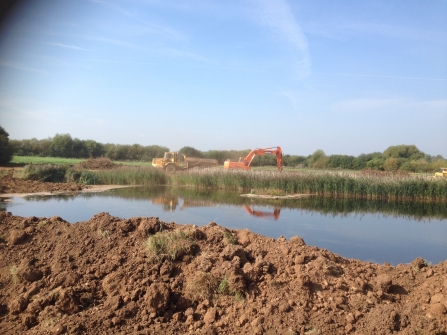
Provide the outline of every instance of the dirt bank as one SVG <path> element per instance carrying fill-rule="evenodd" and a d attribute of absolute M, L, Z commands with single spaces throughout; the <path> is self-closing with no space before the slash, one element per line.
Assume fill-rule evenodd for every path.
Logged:
<path fill-rule="evenodd" d="M 228 230 L 213 223 L 203 227 L 162 222 L 155 218 L 135 218 L 123 220 L 101 212 L 90 220 L 71 225 L 60 217 L 44 218 L 23 218 L 2 212 L 0 218 L 0 328 L 3 334 L 290 334 L 447 334 L 447 262 L 429 266 L 421 258 L 407 265 L 390 266 L 386 264 L 380 265 L 343 258 L 326 250 L 306 245 L 300 237 L 271 239 L 245 230 Z M 148 236 L 151 248 L 147 248 Z M 173 240 L 173 249 L 168 248 Z"/>
<path fill-rule="evenodd" d="M 86 185 L 75 183 L 53 183 L 30 180 L 25 180 L 12 177 L 12 172 L 8 174 L 0 176 L 0 197 L 7 198 L 14 197 L 18 197 L 30 195 L 49 195 L 66 194 L 94 192 L 99 192 L 117 188 L 132 187 L 128 185 Z"/>
<path fill-rule="evenodd" d="M 61 192 L 74 192 L 79 191 L 90 187 L 75 183 L 53 183 L 43 182 L 31 180 L 24 180 L 12 177 L 13 170 L 11 168 L 11 172 L 0 176 L 0 194 L 10 194 L 31 193 L 48 192 L 52 193 Z"/>

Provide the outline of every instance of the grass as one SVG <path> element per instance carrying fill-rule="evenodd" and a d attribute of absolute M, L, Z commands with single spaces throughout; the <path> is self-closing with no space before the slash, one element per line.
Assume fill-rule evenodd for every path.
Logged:
<path fill-rule="evenodd" d="M 92 171 L 92 173 L 96 176 L 98 184 L 119 185 L 163 185 L 167 183 L 167 177 L 165 173 L 161 170 L 151 167 L 147 167 L 143 166 L 139 167 L 133 166 L 124 166 L 116 169 Z"/>
<path fill-rule="evenodd" d="M 74 182 L 89 185 L 99 184 L 122 185 L 161 185 L 166 184 L 168 178 L 163 171 L 152 167 L 136 166 L 122 166 L 117 168 L 104 170 L 91 170 L 81 169 L 77 167 L 70 167 L 67 165 L 51 165 L 53 164 L 37 165 L 26 165 L 23 169 L 19 171 L 16 177 L 29 180 L 36 180 L 44 182 Z"/>
<path fill-rule="evenodd" d="M 181 256 L 194 254 L 196 249 L 197 244 L 194 238 L 194 231 L 188 230 L 175 230 L 173 231 L 169 231 L 159 232 L 149 237 L 146 244 L 146 248 L 150 259 L 153 261 L 161 261 L 165 259 L 174 261 L 180 258 Z"/>
<path fill-rule="evenodd" d="M 18 268 L 14 265 L 13 265 L 9 267 L 9 270 L 12 280 L 15 286 L 19 281 L 18 276 Z"/>
<path fill-rule="evenodd" d="M 47 221 L 43 220 L 39 222 L 37 226 L 38 230 L 39 229 L 43 227 L 47 224 Z"/>
<path fill-rule="evenodd" d="M 218 287 L 218 279 L 208 272 L 206 273 L 201 271 L 197 271 L 193 276 L 186 286 L 186 290 L 190 298 L 195 301 L 202 301 L 206 299 L 211 299 L 214 293 L 216 293 L 216 287 Z"/>
<path fill-rule="evenodd" d="M 244 293 L 233 288 L 229 281 L 228 277 L 224 277 L 219 284 L 217 290 L 219 294 L 224 295 L 229 295 L 234 297 L 236 301 L 244 301 Z"/>
<path fill-rule="evenodd" d="M 108 238 L 111 234 L 112 233 L 108 230 L 102 231 L 104 230 L 98 229 L 97 231 L 97 235 L 101 238 Z"/>
<path fill-rule="evenodd" d="M 31 164 L 54 164 L 69 165 L 73 165 L 79 163 L 85 159 L 66 158 L 50 157 L 23 156 L 13 156 L 11 163 L 20 165 Z"/>
<path fill-rule="evenodd" d="M 87 160 L 87 159 L 68 158 L 52 157 L 47 157 L 25 156 L 13 156 L 10 163 L 19 165 L 34 164 L 38 165 L 41 164 L 49 164 L 70 165 L 74 165 Z M 118 164 L 130 166 L 151 166 L 152 162 L 126 161 L 113 161 L 113 163 Z"/>
<path fill-rule="evenodd" d="M 225 229 L 223 229 L 224 240 L 224 244 L 226 245 L 233 244 L 233 245 L 238 244 L 238 240 L 237 239 L 229 230 Z"/>
<path fill-rule="evenodd" d="M 42 165 L 36 165 L 32 164 L 30 165 L 26 165 L 22 170 L 18 171 L 17 177 L 22 179 L 42 181 L 43 182 L 66 182 L 65 176 L 68 169 L 68 165 L 54 165 L 50 164 Z"/>

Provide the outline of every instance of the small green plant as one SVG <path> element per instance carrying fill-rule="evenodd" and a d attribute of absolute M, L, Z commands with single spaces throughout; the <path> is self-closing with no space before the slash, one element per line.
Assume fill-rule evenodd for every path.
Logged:
<path fill-rule="evenodd" d="M 46 318 L 42 323 L 43 328 L 47 328 L 51 326 L 55 323 L 55 318 L 49 317 L 51 318 Z"/>
<path fill-rule="evenodd" d="M 210 299 L 216 291 L 216 288 L 218 284 L 218 279 L 208 272 L 199 271 L 189 280 L 186 286 L 186 290 L 190 298 L 195 301 L 202 301 L 206 299 Z"/>
<path fill-rule="evenodd" d="M 14 265 L 13 265 L 9 267 L 9 271 L 11 275 L 12 281 L 14 284 L 15 285 L 19 282 L 18 273 L 18 268 Z"/>
<path fill-rule="evenodd" d="M 111 234 L 112 233 L 108 230 L 104 230 L 104 231 L 100 229 L 98 229 L 97 232 L 98 236 L 102 238 L 108 238 Z"/>
<path fill-rule="evenodd" d="M 221 294 L 226 295 L 224 294 L 229 294 L 229 286 L 228 279 L 227 277 L 223 277 L 225 278 L 219 283 L 218 288 L 218 293 Z"/>
<path fill-rule="evenodd" d="M 319 329 L 315 328 L 311 328 L 305 332 L 305 334 L 310 335 L 320 335 L 321 333 L 321 331 Z"/>
<path fill-rule="evenodd" d="M 146 247 L 151 260 L 160 261 L 166 259 L 172 260 L 172 261 L 176 260 L 181 256 L 194 253 L 197 244 L 194 238 L 194 232 L 189 230 L 176 230 L 172 231 L 167 231 L 159 232 L 149 237 L 146 244 Z"/>
<path fill-rule="evenodd" d="M 244 293 L 233 288 L 230 283 L 228 277 L 225 276 L 221 281 L 218 286 L 217 290 L 219 294 L 224 295 L 229 295 L 234 297 L 234 298 L 237 302 L 241 302 L 245 300 L 245 296 Z"/>
<path fill-rule="evenodd" d="M 238 244 L 238 240 L 237 239 L 229 230 L 225 229 L 223 230 L 224 240 L 224 244 L 228 245 L 229 244 Z"/>
<path fill-rule="evenodd" d="M 39 222 L 37 226 L 38 229 L 39 227 L 39 229 L 46 225 L 47 221 L 45 220 L 43 220 Z"/>

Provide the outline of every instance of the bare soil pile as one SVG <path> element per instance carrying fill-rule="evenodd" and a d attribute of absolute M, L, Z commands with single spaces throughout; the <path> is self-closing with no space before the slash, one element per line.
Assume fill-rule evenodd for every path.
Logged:
<path fill-rule="evenodd" d="M 71 225 L 59 217 L 45 218 L 23 218 L 2 212 L 0 216 L 0 330 L 5 334 L 288 334 L 447 334 L 447 261 L 432 266 L 419 258 L 407 265 L 390 266 L 386 264 L 380 265 L 344 258 L 325 250 L 305 245 L 301 237 L 270 239 L 245 230 L 228 230 L 213 223 L 203 227 L 162 222 L 155 218 L 120 219 L 105 213 L 98 214 L 88 221 Z"/>
<path fill-rule="evenodd" d="M 83 161 L 76 165 L 76 167 L 79 167 L 84 169 L 95 170 L 106 170 L 113 169 L 119 166 L 111 161 L 111 160 L 107 158 L 102 157 L 100 158 L 93 158 Z"/>
<path fill-rule="evenodd" d="M 26 193 L 49 192 L 68 192 L 79 191 L 87 187 L 81 184 L 73 183 L 50 183 L 31 180 L 25 180 L 14 178 L 12 177 L 12 173 L 8 173 L 10 174 L 0 176 L 0 193 Z"/>

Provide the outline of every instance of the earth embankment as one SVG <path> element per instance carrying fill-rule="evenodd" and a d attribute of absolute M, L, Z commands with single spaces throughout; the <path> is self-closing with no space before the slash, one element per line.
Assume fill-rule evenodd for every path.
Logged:
<path fill-rule="evenodd" d="M 267 334 L 447 334 L 447 262 L 431 265 L 420 259 L 396 266 L 380 265 L 341 257 L 329 251 L 306 245 L 300 237 L 271 239 L 245 230 L 229 230 L 214 223 L 201 227 L 162 222 L 157 218 L 120 219 L 101 212 L 88 221 L 70 224 L 59 217 L 45 218 L 31 217 L 25 218 L 1 212 L 0 220 L 0 328 L 4 334 Z"/>

